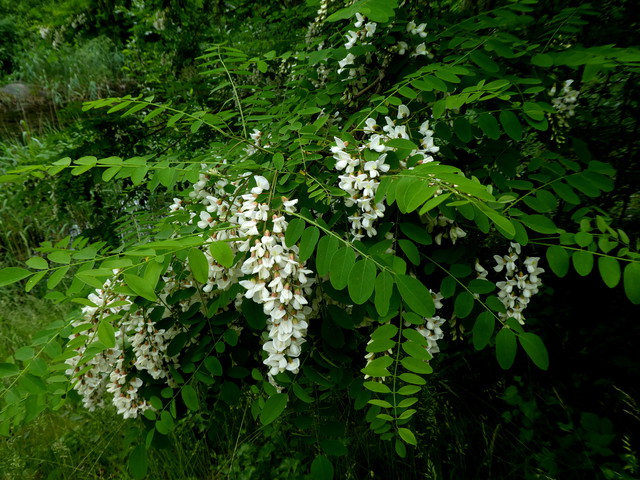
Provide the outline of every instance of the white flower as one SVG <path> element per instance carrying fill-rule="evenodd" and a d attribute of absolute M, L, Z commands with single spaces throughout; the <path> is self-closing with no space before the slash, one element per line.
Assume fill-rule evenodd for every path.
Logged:
<path fill-rule="evenodd" d="M 345 43 L 345 48 L 348 50 L 354 46 L 358 39 L 358 33 L 353 31 L 348 31 L 347 34 L 347 43 Z"/>
<path fill-rule="evenodd" d="M 261 191 L 269 190 L 270 186 L 268 181 L 265 177 L 261 176 L 254 176 L 254 180 L 256 181 L 256 189 L 260 189 L 260 192 L 256 193 L 261 193 L 263 192 Z M 252 193 L 255 193 L 253 190 L 252 189 Z"/>
<path fill-rule="evenodd" d="M 407 106 L 403 104 L 401 104 L 398 108 L 397 117 L 399 120 L 407 118 L 410 116 L 410 112 Z"/>
<path fill-rule="evenodd" d="M 376 30 L 377 24 L 373 22 L 370 22 L 365 24 L 366 37 L 370 38 L 374 36 Z"/>
<path fill-rule="evenodd" d="M 374 118 L 368 118 L 365 122 L 365 124 L 364 131 L 368 133 L 372 133 L 379 129 L 380 128 L 377 124 Z"/>
<path fill-rule="evenodd" d="M 200 229 L 205 229 L 211 226 L 214 220 L 210 214 L 205 210 L 200 213 L 200 220 L 197 225 Z"/>

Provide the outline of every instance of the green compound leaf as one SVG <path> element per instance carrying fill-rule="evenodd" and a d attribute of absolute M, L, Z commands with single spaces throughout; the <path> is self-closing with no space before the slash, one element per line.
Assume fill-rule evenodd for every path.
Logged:
<path fill-rule="evenodd" d="M 309 403 L 307 404 L 313 403 L 314 400 L 308 392 L 302 387 L 297 383 L 293 383 L 293 391 L 297 398 L 304 402 L 305 403 Z"/>
<path fill-rule="evenodd" d="M 360 13 L 374 22 L 378 22 L 385 23 L 391 18 L 395 16 L 394 10 L 398 5 L 398 0 L 359 0 L 349 7 L 341 9 L 329 16 L 326 20 L 328 22 L 334 22 L 353 17 L 356 13 Z"/>
<path fill-rule="evenodd" d="M 316 259 L 316 272 L 320 275 L 324 275 L 328 273 L 331 265 L 331 261 L 339 246 L 339 240 L 330 234 L 319 239 L 317 250 Z"/>
<path fill-rule="evenodd" d="M 475 204 L 494 224 L 507 239 L 512 239 L 516 233 L 516 230 L 513 224 L 505 217 L 496 211 L 489 207 L 483 203 L 479 202 Z"/>
<path fill-rule="evenodd" d="M 402 440 L 408 444 L 413 445 L 417 445 L 417 440 L 415 436 L 412 431 L 407 428 L 398 428 L 398 433 Z"/>
<path fill-rule="evenodd" d="M 372 392 L 384 394 L 391 393 L 391 390 L 386 384 L 378 382 L 372 381 L 368 381 L 363 383 L 363 386 Z"/>
<path fill-rule="evenodd" d="M 420 209 L 419 214 L 422 215 L 426 213 L 435 208 L 446 200 L 451 196 L 451 193 L 445 193 L 432 198 L 425 203 Z"/>
<path fill-rule="evenodd" d="M 190 385 L 183 385 L 181 392 L 181 396 L 185 404 L 189 410 L 196 411 L 200 409 L 199 401 L 197 393 L 194 388 Z"/>
<path fill-rule="evenodd" d="M 199 248 L 196 247 L 189 249 L 188 256 L 189 267 L 194 279 L 203 285 L 209 281 L 209 263 L 204 253 Z"/>
<path fill-rule="evenodd" d="M 305 221 L 300 218 L 295 218 L 290 221 L 287 227 L 285 235 L 285 242 L 288 248 L 293 245 L 299 240 L 303 233 L 305 229 Z"/>
<path fill-rule="evenodd" d="M 429 374 L 433 371 L 431 366 L 427 363 L 423 361 L 416 358 L 410 357 L 406 357 L 401 360 L 403 367 L 411 372 L 419 374 Z"/>
<path fill-rule="evenodd" d="M 402 298 L 409 308 L 416 313 L 425 317 L 432 317 L 435 313 L 435 306 L 430 292 L 420 281 L 407 275 L 398 275 L 396 279 L 396 283 Z"/>
<path fill-rule="evenodd" d="M 475 279 L 470 281 L 468 287 L 471 292 L 479 294 L 485 294 L 494 291 L 496 287 L 494 283 L 486 280 L 480 279 Z"/>
<path fill-rule="evenodd" d="M 280 170 L 284 167 L 284 157 L 282 153 L 278 152 L 273 155 L 272 161 L 275 168 L 276 168 Z"/>
<path fill-rule="evenodd" d="M 636 305 L 640 304 L 640 263 L 631 263 L 627 265 L 624 271 L 624 289 L 627 296 L 632 303 Z"/>
<path fill-rule="evenodd" d="M 396 345 L 396 341 L 386 338 L 381 338 L 379 339 L 375 339 L 370 343 L 367 344 L 366 349 L 367 352 L 375 353 L 379 353 L 387 351 L 392 348 Z"/>
<path fill-rule="evenodd" d="M 268 398 L 260 414 L 260 420 L 263 425 L 268 425 L 277 419 L 285 409 L 288 401 L 288 395 L 283 393 L 276 393 Z"/>
<path fill-rule="evenodd" d="M 377 378 L 390 376 L 390 372 L 386 369 L 393 363 L 393 359 L 390 357 L 385 355 L 380 357 L 376 358 L 367 365 L 361 370 L 362 373 L 371 377 Z"/>
<path fill-rule="evenodd" d="M 389 402 L 384 400 L 378 399 L 372 399 L 368 401 L 368 403 L 374 405 L 384 408 L 393 408 L 393 405 Z M 383 415 L 378 415 L 377 418 L 383 418 L 388 421 L 392 421 L 394 417 L 389 417 L 391 416 L 385 414 L 385 417 L 381 416 Z"/>
<path fill-rule="evenodd" d="M 428 362 L 432 357 L 426 349 L 425 347 L 412 341 L 406 341 L 402 343 L 402 348 L 407 355 L 414 358 L 424 362 Z"/>
<path fill-rule="evenodd" d="M 403 239 L 398 240 L 398 244 L 403 252 L 406 256 L 408 260 L 416 266 L 420 264 L 420 253 L 418 249 L 414 243 L 409 240 Z"/>
<path fill-rule="evenodd" d="M 500 111 L 499 118 L 500 122 L 505 132 L 508 136 L 514 140 L 519 141 L 522 139 L 523 128 L 517 116 L 513 112 L 508 110 Z"/>
<path fill-rule="evenodd" d="M 153 289 L 148 282 L 144 279 L 138 276 L 131 274 L 124 274 L 124 280 L 127 285 L 136 294 L 150 301 L 157 301 L 157 297 Z"/>
<path fill-rule="evenodd" d="M 532 333 L 527 332 L 525 333 L 521 333 L 518 337 L 519 342 L 529 357 L 537 367 L 543 370 L 547 370 L 549 366 L 549 356 L 546 348 L 540 337 Z"/>
<path fill-rule="evenodd" d="M 464 291 L 459 294 L 456 298 L 454 305 L 454 311 L 456 315 L 460 318 L 466 318 L 470 314 L 473 309 L 474 303 L 474 297 L 468 292 Z"/>
<path fill-rule="evenodd" d="M 221 363 L 215 356 L 210 356 L 205 359 L 203 363 L 207 370 L 215 376 L 221 376 L 223 373 L 223 368 Z"/>
<path fill-rule="evenodd" d="M 569 255 L 565 249 L 559 246 L 552 246 L 547 249 L 546 253 L 546 257 L 548 262 L 551 269 L 557 276 L 561 278 L 565 276 L 568 272 L 570 263 L 569 262 Z"/>
<path fill-rule="evenodd" d="M 311 257 L 315 249 L 315 247 L 318 241 L 320 232 L 318 228 L 314 226 L 309 226 L 311 227 L 306 228 L 301 238 L 299 248 L 299 258 L 300 262 L 304 262 Z"/>
<path fill-rule="evenodd" d="M 408 185 L 404 185 L 405 178 L 400 181 L 398 186 L 400 190 L 396 197 L 396 202 L 400 211 L 403 213 L 409 213 L 421 206 L 435 194 L 437 190 L 437 187 L 429 187 L 427 182 L 419 179 L 407 178 L 406 180 L 412 181 Z"/>
<path fill-rule="evenodd" d="M 41 270 L 45 270 L 49 268 L 47 260 L 41 257 L 34 257 L 30 258 L 25 262 L 27 266 L 34 269 Z"/>
<path fill-rule="evenodd" d="M 311 478 L 315 480 L 332 480 L 334 476 L 334 469 L 332 464 L 330 460 L 324 455 L 318 455 L 313 461 L 311 465 Z"/>
<path fill-rule="evenodd" d="M 584 276 L 588 275 L 592 271 L 594 264 L 594 258 L 593 253 L 583 250 L 573 252 L 572 257 L 572 262 L 575 270 L 580 276 Z"/>
<path fill-rule="evenodd" d="M 420 386 L 416 385 L 406 385 L 397 390 L 397 394 L 405 396 L 412 395 L 417 393 L 422 390 Z M 403 406 L 406 405 L 406 401 L 418 400 L 414 398 L 410 398 L 402 401 L 398 404 L 398 408 Z"/>
<path fill-rule="evenodd" d="M 416 385 L 424 385 L 426 384 L 426 380 L 422 377 L 418 375 L 411 373 L 403 373 L 398 377 L 405 382 L 410 383 Z"/>
<path fill-rule="evenodd" d="M 331 285 L 337 290 L 342 290 L 348 285 L 350 272 L 355 263 L 355 253 L 353 249 L 349 247 L 343 247 L 336 252 L 331 260 L 330 277 Z"/>
<path fill-rule="evenodd" d="M 514 362 L 517 349 L 517 344 L 515 335 L 511 329 L 503 327 L 496 336 L 496 354 L 499 365 L 506 370 L 510 368 Z"/>
<path fill-rule="evenodd" d="M 621 269 L 618 260 L 612 257 L 606 257 L 602 256 L 598 258 L 598 265 L 601 276 L 604 282 L 609 288 L 613 288 L 619 284 L 621 277 Z"/>
<path fill-rule="evenodd" d="M 491 139 L 496 140 L 500 137 L 501 131 L 498 122 L 492 114 L 488 113 L 481 113 L 478 118 L 478 124 L 480 128 L 485 135 Z"/>
<path fill-rule="evenodd" d="M 395 447 L 396 454 L 401 458 L 405 458 L 407 453 L 406 447 L 404 443 L 398 438 L 396 438 L 394 447 Z"/>
<path fill-rule="evenodd" d="M 209 247 L 209 252 L 216 262 L 223 266 L 228 268 L 233 265 L 234 255 L 232 250 L 230 246 L 227 242 L 218 241 L 210 244 Z"/>
<path fill-rule="evenodd" d="M 115 332 L 114 328 L 110 322 L 103 319 L 99 323 L 97 332 L 99 341 L 107 348 L 112 348 L 116 345 L 115 336 Z"/>
<path fill-rule="evenodd" d="M 400 328 L 393 324 L 389 323 L 379 326 L 371 335 L 371 339 L 375 340 L 382 339 L 390 339 L 396 336 Z"/>
<path fill-rule="evenodd" d="M 348 291 L 350 296 L 354 303 L 359 305 L 364 303 L 370 298 L 374 291 L 376 280 L 376 271 L 375 264 L 370 259 L 363 259 L 356 262 L 349 273 L 348 282 Z"/>
<path fill-rule="evenodd" d="M 0 270 L 0 287 L 12 284 L 17 282 L 31 275 L 32 273 L 25 269 L 17 267 L 7 267 Z"/>
<path fill-rule="evenodd" d="M 530 229 L 536 232 L 544 234 L 552 234 L 557 233 L 558 229 L 551 219 L 542 215 L 534 215 L 526 215 L 518 219 L 523 223 Z"/>
<path fill-rule="evenodd" d="M 14 376 L 19 374 L 20 373 L 20 369 L 14 364 L 10 363 L 0 363 L 0 378 L 4 378 Z"/>
<path fill-rule="evenodd" d="M 482 350 L 489 342 L 494 331 L 495 325 L 495 317 L 489 312 L 485 311 L 478 315 L 472 331 L 473 337 L 473 345 L 476 350 Z"/>
<path fill-rule="evenodd" d="M 147 474 L 148 469 L 147 458 L 147 454 L 146 450 L 145 445 L 138 445 L 134 449 L 129 456 L 128 460 L 128 464 L 129 470 L 132 476 L 137 480 L 144 478 Z"/>
<path fill-rule="evenodd" d="M 39 271 L 41 272 L 36 272 L 27 282 L 25 286 L 25 292 L 30 292 L 44 277 L 47 273 L 47 271 Z"/>
<path fill-rule="evenodd" d="M 551 55 L 542 53 L 544 54 L 538 54 L 534 55 L 531 59 L 531 63 L 534 65 L 545 68 L 553 65 L 553 58 Z"/>
<path fill-rule="evenodd" d="M 375 281 L 374 291 L 375 290 L 374 302 L 377 313 L 381 316 L 385 316 L 389 311 L 391 296 L 392 298 L 394 281 L 393 276 L 385 270 L 383 270 L 378 275 Z"/>

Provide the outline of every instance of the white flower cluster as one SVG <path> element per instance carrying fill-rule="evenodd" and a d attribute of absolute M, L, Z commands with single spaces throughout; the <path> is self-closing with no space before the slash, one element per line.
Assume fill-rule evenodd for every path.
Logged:
<path fill-rule="evenodd" d="M 505 271 L 505 280 L 496 282 L 496 286 L 499 288 L 498 297 L 506 308 L 506 313 L 499 313 L 500 319 L 505 320 L 513 316 L 520 324 L 525 324 L 525 317 L 522 313 L 529 303 L 532 296 L 538 293 L 541 282 L 539 275 L 546 271 L 538 266 L 539 257 L 526 257 L 520 266 L 519 256 L 521 252 L 521 245 L 512 242 L 506 256 L 493 255 L 496 262 L 494 269 L 497 272 Z M 477 261 L 476 268 L 478 278 L 486 279 L 488 272 Z"/>
<path fill-rule="evenodd" d="M 579 91 L 572 88 L 571 86 L 574 81 L 570 79 L 563 82 L 562 87 L 558 93 L 555 85 L 550 89 L 549 93 L 552 97 L 552 103 L 557 113 L 566 117 L 570 117 L 574 115 L 579 93 Z M 556 92 L 559 94 L 556 96 Z"/>
<path fill-rule="evenodd" d="M 355 157 L 346 151 L 348 144 L 335 136 L 336 145 L 331 147 L 331 151 L 336 162 L 336 170 L 345 172 L 339 176 L 339 187 L 349 194 L 344 203 L 348 208 L 356 204 L 357 208 L 352 215 L 348 217 L 351 225 L 350 230 L 354 239 L 361 239 L 365 236 L 363 231 L 370 237 L 375 236 L 377 232 L 373 225 L 377 219 L 384 216 L 385 206 L 383 202 L 376 203 L 374 199 L 379 183 L 378 178 L 381 172 L 387 172 L 391 166 L 385 163 L 386 154 L 379 154 L 376 159 L 366 162 L 361 161 L 359 154 L 365 146 L 361 147 Z"/>
<path fill-rule="evenodd" d="M 427 341 L 427 345 L 425 348 L 432 357 L 440 351 L 437 341 L 442 339 L 444 336 L 441 326 L 444 324 L 446 320 L 437 315 L 430 318 L 425 318 L 425 325 L 414 327 Z M 437 293 L 430 290 L 436 310 L 441 309 L 443 306 L 442 301 L 443 297 L 438 291 Z"/>
<path fill-rule="evenodd" d="M 273 376 L 286 370 L 297 373 L 300 365 L 299 357 L 308 325 L 306 319 L 314 312 L 305 296 L 311 294 L 314 280 L 311 276 L 313 272 L 306 268 L 298 259 L 298 246 L 287 247 L 284 240 L 284 233 L 287 223 L 283 216 L 273 215 L 274 236 L 267 230 L 261 238 L 255 240 L 251 250 L 251 256 L 242 264 L 242 272 L 252 276 L 247 280 L 243 280 L 239 283 L 246 288 L 246 297 L 261 305 L 268 320 L 268 340 L 262 348 L 269 354 L 263 363 L 269 367 L 269 375 Z"/>
<path fill-rule="evenodd" d="M 152 310 L 144 311 L 135 308 L 129 297 L 116 293 L 115 289 L 120 285 L 120 281 L 116 277 L 106 281 L 102 289 L 98 289 L 87 297 L 92 305 L 83 306 L 82 317 L 72 323 L 75 332 L 69 337 L 71 341 L 81 342 L 75 349 L 76 355 L 65 360 L 70 368 L 65 372 L 76 381 L 74 388 L 82 397 L 84 406 L 91 411 L 104 406 L 104 392 L 112 393 L 112 404 L 124 418 L 134 418 L 152 406 L 140 397 L 138 391 L 143 382 L 139 375 L 144 373 L 156 379 L 166 378 L 169 384 L 173 381 L 168 375 L 169 367 L 179 367 L 177 358 L 168 356 L 167 348 L 171 340 L 184 329 L 176 325 L 166 329 L 159 329 L 148 317 Z M 111 322 L 115 332 L 115 347 L 99 351 L 97 333 L 100 322 Z M 170 279 L 165 277 L 165 296 L 169 294 Z M 163 316 L 168 317 L 170 313 L 165 310 Z M 97 354 L 91 354 L 92 350 L 98 350 Z"/>
<path fill-rule="evenodd" d="M 427 26 L 425 22 L 417 26 L 414 21 L 409 21 L 406 28 L 408 33 L 414 36 L 421 38 L 425 38 L 427 35 L 425 31 Z M 427 56 L 430 60 L 434 56 L 428 51 L 424 42 L 418 45 L 417 45 L 411 56 Z M 405 53 L 408 48 L 407 42 L 399 42 L 398 45 L 399 48 L 398 53 L 402 55 Z"/>
<path fill-rule="evenodd" d="M 360 13 L 356 13 L 356 21 L 354 24 L 355 30 L 349 30 L 346 35 L 347 41 L 344 46 L 348 50 L 352 49 L 358 42 L 365 44 L 371 43 L 366 40 L 372 38 L 376 32 L 377 24 L 374 22 L 367 22 L 365 18 Z M 363 65 L 355 67 L 356 57 L 353 53 L 349 52 L 344 58 L 338 62 L 339 66 L 337 73 L 340 74 L 345 70 L 347 66 L 352 66 L 349 69 L 349 78 L 358 78 L 357 87 L 363 87 L 366 83 L 365 75 L 366 71 Z"/>
<path fill-rule="evenodd" d="M 298 258 L 298 246 L 286 246 L 284 238 L 288 223 L 283 215 L 294 213 L 296 201 L 283 198 L 279 209 L 273 211 L 269 204 L 258 200 L 261 194 L 271 191 L 267 178 L 244 173 L 232 182 L 220 177 L 216 169 L 200 175 L 189 196 L 203 208 L 198 214 L 190 209 L 190 223 L 197 226 L 204 240 L 203 251 L 209 265 L 207 282 L 201 288 L 205 297 L 228 289 L 237 283 L 246 290 L 235 297 L 235 307 L 239 308 L 243 297 L 248 298 L 261 305 L 268 319 L 267 337 L 263 348 L 268 355 L 264 362 L 269 368 L 269 378 L 286 370 L 296 373 L 300 365 L 299 357 L 310 317 L 316 312 L 307 299 L 315 280 L 312 273 Z M 70 366 L 66 373 L 77 380 L 74 387 L 83 398 L 84 405 L 91 410 L 103 406 L 105 393 L 112 393 L 112 402 L 123 417 L 133 419 L 152 406 L 138 393 L 146 376 L 175 386 L 168 369 L 179 367 L 177 356 L 169 357 L 167 349 L 172 339 L 186 329 L 177 323 L 166 329 L 160 328 L 150 318 L 155 308 L 163 308 L 162 319 L 169 317 L 172 312 L 162 306 L 172 292 L 195 286 L 193 279 L 176 280 L 171 267 L 164 276 L 158 304 L 145 310 L 136 306 L 130 297 L 116 293 L 122 283 L 116 270 L 112 278 L 88 297 L 90 304 L 82 308 L 83 316 L 73 322 L 74 332 L 70 338 L 76 354 L 65 362 Z M 215 240 L 228 243 L 233 255 L 244 259 L 229 267 L 219 264 L 206 247 Z M 109 349 L 101 349 L 97 339 L 100 322 L 110 322 L 114 329 L 116 345 Z M 185 201 L 176 197 L 169 209 L 172 213 L 185 211 Z M 173 307 L 186 312 L 193 302 L 191 296 Z M 258 133 L 254 132 L 256 143 L 260 140 Z"/>
<path fill-rule="evenodd" d="M 254 141 L 253 145 L 248 145 L 245 147 L 245 151 L 248 156 L 252 155 L 257 152 L 260 147 L 267 148 L 271 147 L 268 143 L 263 145 L 262 144 L 262 133 L 259 129 L 254 129 L 252 133 L 248 136 Z"/>
<path fill-rule="evenodd" d="M 320 30 L 324 22 L 327 17 L 329 6 L 332 0 L 320 0 L 319 7 L 317 11 L 316 16 L 313 21 L 309 24 L 306 35 L 306 40 L 308 44 L 311 39 L 320 33 Z"/>
<path fill-rule="evenodd" d="M 376 22 L 367 22 L 366 18 L 359 13 L 356 13 L 356 22 L 354 23 L 355 31 L 351 30 L 347 32 L 347 43 L 344 45 L 347 50 L 351 49 L 359 40 L 366 45 L 366 39 L 371 38 L 374 36 L 377 26 Z"/>
<path fill-rule="evenodd" d="M 339 187 L 348 194 L 345 201 L 346 207 L 357 206 L 356 211 L 348 217 L 353 238 L 359 240 L 367 236 L 372 237 L 376 235 L 375 222 L 384 216 L 385 206 L 383 202 L 375 203 L 375 196 L 381 175 L 389 171 L 390 165 L 386 162 L 387 152 L 395 151 L 395 148 L 386 146 L 386 142 L 395 139 L 410 139 L 410 134 L 405 121 L 411 116 L 407 105 L 399 105 L 395 120 L 386 116 L 384 126 L 380 127 L 374 118 L 366 119 L 364 128 L 365 138 L 361 144 L 349 149 L 349 144 L 340 138 L 334 137 L 335 144 L 330 149 L 336 162 L 335 167 L 339 172 Z M 410 157 L 418 157 L 417 164 L 422 164 L 434 161 L 432 154 L 439 151 L 439 147 L 434 145 L 433 131 L 428 128 L 429 122 L 425 121 L 418 130 L 421 135 L 420 146 L 410 153 Z M 399 168 L 407 168 L 406 160 L 401 160 Z"/>
<path fill-rule="evenodd" d="M 437 245 L 442 245 L 442 239 L 450 239 L 454 246 L 458 239 L 466 237 L 466 232 L 459 227 L 453 220 L 441 214 L 435 218 L 428 215 L 423 217 L 427 224 L 427 230 L 430 234 L 437 228 L 439 231 L 434 238 Z"/>
<path fill-rule="evenodd" d="M 299 253 L 297 245 L 287 246 L 284 238 L 288 223 L 284 215 L 295 213 L 296 200 L 283 199 L 281 210 L 272 211 L 269 204 L 259 202 L 257 197 L 271 189 L 266 177 L 252 176 L 256 184 L 247 194 L 241 191 L 250 179 L 248 173 L 232 183 L 222 178 L 215 183 L 213 193 L 205 189 L 210 177 L 203 173 L 199 182 L 194 185 L 192 197 L 198 199 L 205 208 L 200 214 L 198 227 L 204 230 L 209 229 L 209 238 L 214 241 L 227 241 L 234 254 L 242 253 L 247 254 L 245 260 L 232 267 L 225 267 L 217 263 L 209 252 L 204 252 L 209 261 L 209 281 L 202 289 L 207 293 L 215 290 L 225 290 L 238 282 L 245 290 L 244 296 L 261 305 L 268 320 L 267 340 L 262 348 L 269 354 L 263 363 L 269 367 L 270 378 L 286 370 L 297 373 L 300 364 L 299 357 L 308 325 L 307 320 L 315 313 L 305 296 L 311 294 L 315 279 L 311 270 L 298 260 Z M 221 223 L 229 224 L 231 228 L 222 230 L 215 228 Z"/>

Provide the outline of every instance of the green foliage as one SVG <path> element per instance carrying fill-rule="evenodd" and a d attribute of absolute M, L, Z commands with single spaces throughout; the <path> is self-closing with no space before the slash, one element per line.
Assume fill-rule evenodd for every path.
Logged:
<path fill-rule="evenodd" d="M 83 104 L 87 115 L 109 115 L 125 134 L 133 131 L 131 143 L 92 152 L 82 148 L 54 160 L 22 162 L 8 167 L 0 179 L 13 184 L 82 181 L 129 193 L 130 205 L 116 196 L 105 203 L 121 226 L 98 233 L 70 234 L 33 249 L 29 240 L 20 262 L 0 269 L 0 287 L 26 280 L 25 290 L 42 289 L 51 301 L 80 304 L 83 310 L 52 324 L 0 366 L 7 387 L 1 403 L 0 432 L 5 435 L 46 410 L 61 409 L 69 394 L 91 407 L 100 406 L 105 394 L 123 416 L 139 418 L 140 429 L 131 439 L 127 463 L 135 479 L 150 472 L 152 453 L 191 421 L 208 432 L 242 408 L 242 425 L 252 420 L 265 440 L 258 462 L 277 457 L 266 446 L 281 443 L 313 456 L 289 455 L 291 472 L 313 478 L 346 478 L 342 459 L 365 427 L 401 458 L 418 459 L 426 431 L 435 423 L 424 414 L 424 398 L 431 400 L 440 365 L 474 364 L 490 346 L 501 369 L 555 369 L 558 352 L 547 348 L 554 315 L 537 306 L 536 294 L 552 295 L 547 278 L 600 277 L 605 286 L 624 293 L 633 304 L 639 303 L 637 233 L 620 228 L 630 197 L 616 197 L 620 164 L 592 155 L 588 124 L 605 95 L 596 93 L 608 76 L 633 75 L 640 65 L 638 48 L 579 42 L 593 12 L 589 6 L 548 11 L 533 0 L 501 2 L 493 9 L 470 16 L 465 8 L 364 0 L 343 8 L 321 9 L 302 41 L 300 22 L 310 7 L 296 4 L 291 13 L 260 6 L 251 16 L 258 40 L 252 48 L 218 43 L 222 29 L 200 30 L 199 15 L 210 14 L 218 5 L 187 1 L 185 10 L 129 6 L 100 15 L 91 1 L 81 7 L 103 20 L 117 11 L 131 14 L 128 59 L 140 54 L 146 74 L 138 95 L 97 99 Z M 611 426 L 585 413 L 581 421 L 595 454 L 608 453 Z M 265 10 L 291 28 L 269 42 L 263 37 L 275 28 L 255 17 Z M 185 78 L 160 86 L 164 63 L 151 60 L 159 51 Z M 507 389 L 507 404 L 535 416 L 539 411 Z M 250 457 L 257 447 L 247 440 L 239 454 Z M 458 337 L 470 339 L 475 351 L 462 349 Z M 234 472 L 237 436 L 227 474 Z M 174 196 L 172 207 L 154 204 Z M 241 426 L 235 435 L 256 433 Z M 602 197 L 616 207 L 603 210 Z"/>

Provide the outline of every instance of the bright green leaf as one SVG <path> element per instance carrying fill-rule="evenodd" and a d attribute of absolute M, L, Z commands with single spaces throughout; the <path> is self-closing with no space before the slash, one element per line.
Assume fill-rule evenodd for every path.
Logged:
<path fill-rule="evenodd" d="M 594 257 L 592 253 L 584 250 L 581 250 L 573 252 L 572 257 L 572 262 L 574 267 L 576 271 L 580 276 L 584 276 L 588 275 L 592 271 L 594 264 Z"/>
<path fill-rule="evenodd" d="M 211 255 L 214 259 L 217 262 L 221 265 L 228 268 L 233 265 L 234 255 L 230 245 L 226 242 L 221 241 L 217 241 L 213 242 L 209 245 L 209 250 Z"/>
<path fill-rule="evenodd" d="M 472 331 L 474 348 L 477 350 L 482 350 L 489 343 L 495 327 L 495 317 L 489 312 L 484 310 L 477 318 Z"/>
<path fill-rule="evenodd" d="M 380 316 L 385 316 L 388 312 L 390 306 L 390 302 L 393 291 L 394 280 L 392 275 L 384 269 L 378 275 L 375 281 L 375 291 L 374 302 L 376 310 Z"/>
<path fill-rule="evenodd" d="M 311 257 L 315 249 L 316 244 L 319 238 L 320 232 L 318 228 L 314 226 L 309 226 L 311 227 L 306 228 L 301 238 L 299 248 L 299 261 L 304 262 Z"/>
<path fill-rule="evenodd" d="M 209 263 L 205 254 L 197 247 L 194 247 L 189 250 L 188 255 L 189 267 L 194 279 L 201 284 L 206 284 L 209 280 Z"/>
<path fill-rule="evenodd" d="M 198 396 L 196 390 L 190 385 L 183 385 L 181 392 L 181 396 L 185 404 L 189 410 L 195 411 L 199 410 L 200 406 Z"/>
<path fill-rule="evenodd" d="M 268 398 L 260 414 L 260 420 L 263 425 L 268 425 L 277 419 L 282 413 L 286 407 L 288 400 L 288 396 L 283 393 L 276 393 Z"/>
<path fill-rule="evenodd" d="M 340 290 L 346 287 L 349 282 L 349 275 L 355 263 L 355 253 L 353 249 L 349 247 L 344 247 L 335 252 L 331 261 L 330 278 L 331 285 L 336 289 Z"/>
<path fill-rule="evenodd" d="M 508 110 L 504 110 L 500 112 L 499 119 L 502 126 L 505 132 L 508 136 L 514 140 L 519 141 L 522 139 L 522 134 L 523 130 L 522 126 L 517 117 L 512 111 Z"/>
<path fill-rule="evenodd" d="M 613 288 L 619 284 L 621 277 L 621 269 L 618 260 L 612 257 L 600 256 L 598 259 L 598 265 L 601 276 L 604 282 L 609 288 Z"/>
<path fill-rule="evenodd" d="M 630 263 L 625 267 L 624 274 L 624 289 L 627 296 L 632 303 L 636 305 L 640 304 L 640 263 L 634 262 L 635 263 Z"/>
<path fill-rule="evenodd" d="M 18 267 L 7 267 L 0 270 L 0 287 L 12 284 L 17 282 L 31 275 L 32 273 L 25 269 Z"/>
<path fill-rule="evenodd" d="M 415 436 L 412 431 L 407 428 L 398 428 L 398 433 L 402 439 L 402 440 L 411 445 L 417 445 L 417 440 Z"/>
<path fill-rule="evenodd" d="M 532 333 L 527 332 L 525 333 L 521 333 L 518 337 L 519 342 L 529 357 L 537 367 L 543 370 L 547 370 L 549 366 L 549 359 L 547 350 L 540 337 Z"/>
<path fill-rule="evenodd" d="M 413 277 L 406 275 L 398 275 L 396 279 L 396 283 L 402 298 L 409 308 L 420 315 L 429 318 L 435 314 L 435 306 L 430 292 L 420 281 Z"/>
<path fill-rule="evenodd" d="M 143 479 L 147 474 L 148 469 L 147 458 L 147 454 L 146 450 L 145 445 L 138 445 L 134 449 L 129 456 L 128 460 L 128 464 L 129 470 L 132 476 L 137 480 Z"/>
<path fill-rule="evenodd" d="M 127 285 L 135 294 L 140 296 L 150 301 L 157 301 L 157 297 L 154 290 L 150 285 L 148 281 L 136 275 L 132 274 L 124 274 L 124 280 Z"/>
<path fill-rule="evenodd" d="M 568 272 L 569 268 L 569 255 L 565 249 L 559 246 L 552 246 L 547 249 L 546 253 L 546 257 L 548 262 L 551 269 L 557 276 L 561 278 L 565 276 Z"/>
<path fill-rule="evenodd" d="M 517 349 L 517 344 L 515 335 L 511 329 L 503 327 L 496 336 L 496 354 L 499 365 L 506 370 L 510 368 L 514 362 Z"/>

